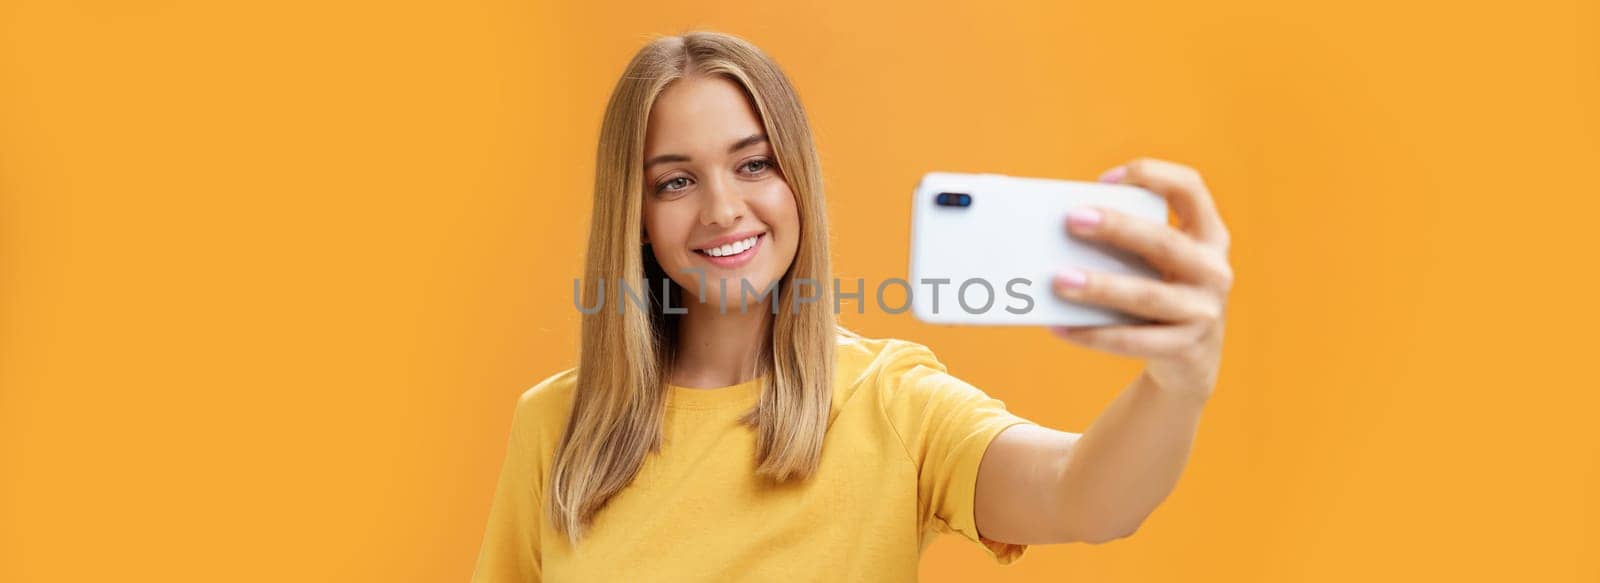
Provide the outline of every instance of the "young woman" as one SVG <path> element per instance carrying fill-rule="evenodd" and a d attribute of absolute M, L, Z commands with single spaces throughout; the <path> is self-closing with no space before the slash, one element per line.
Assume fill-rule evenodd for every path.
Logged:
<path fill-rule="evenodd" d="M 709 32 L 654 40 L 634 57 L 614 89 L 602 124 L 582 303 L 582 343 L 578 367 L 549 377 L 521 395 L 474 581 L 914 581 L 919 554 L 935 533 L 952 532 L 980 544 L 1000 563 L 1015 561 L 1030 544 L 1101 542 L 1128 536 L 1170 492 L 1184 466 L 1219 365 L 1225 298 L 1231 286 L 1227 232 L 1196 172 L 1171 163 L 1143 159 L 1110 169 L 1101 180 L 1142 185 L 1168 198 L 1182 229 L 1102 210 L 1081 209 L 1064 226 L 1072 234 L 1137 251 L 1165 273 L 1163 281 L 1077 271 L 1065 265 L 1054 286 L 1066 300 L 1100 304 L 1147 316 L 1162 324 L 1056 330 L 1070 343 L 1145 358 L 1148 366 L 1081 435 L 1045 428 L 1007 411 L 1001 403 L 949 373 L 927 348 L 910 341 L 862 338 L 835 325 L 822 183 L 808 121 L 789 81 L 769 58 L 742 39 Z"/>

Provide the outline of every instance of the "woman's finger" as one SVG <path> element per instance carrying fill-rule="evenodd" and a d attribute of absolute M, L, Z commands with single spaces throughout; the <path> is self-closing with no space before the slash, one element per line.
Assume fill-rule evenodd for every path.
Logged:
<path fill-rule="evenodd" d="M 1220 316 L 1220 308 L 1210 295 L 1190 286 L 1164 282 L 1139 276 L 1070 268 L 1057 274 L 1052 284 L 1057 295 L 1065 299 L 1104 306 L 1135 315 L 1163 322 L 1189 322 L 1214 319 Z"/>
<path fill-rule="evenodd" d="M 1150 358 L 1177 354 L 1190 347 L 1198 340 L 1200 327 L 1189 325 L 1123 325 L 1119 326 L 1052 327 L 1052 333 L 1065 340 L 1096 350 L 1133 357 Z"/>
<path fill-rule="evenodd" d="M 1199 173 L 1191 168 L 1167 161 L 1141 157 L 1109 171 L 1101 179 L 1105 181 L 1142 186 L 1167 199 L 1185 229 L 1191 231 L 1200 242 L 1226 250 L 1230 242 L 1230 237 L 1211 196 Z"/>
<path fill-rule="evenodd" d="M 1154 266 L 1182 281 L 1189 281 L 1215 287 L 1228 287 L 1231 283 L 1231 269 L 1220 255 L 1202 246 L 1187 235 L 1164 223 L 1158 223 L 1102 207 L 1082 207 L 1068 214 L 1067 227 L 1072 234 L 1093 240 L 1103 241 L 1141 256 Z"/>

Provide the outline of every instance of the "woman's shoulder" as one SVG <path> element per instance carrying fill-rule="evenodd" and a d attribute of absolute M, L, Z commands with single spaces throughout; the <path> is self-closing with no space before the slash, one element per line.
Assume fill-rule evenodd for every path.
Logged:
<path fill-rule="evenodd" d="M 515 423 L 525 428 L 554 428 L 558 431 L 564 426 L 566 418 L 569 414 L 572 400 L 576 385 L 577 368 L 568 368 L 546 377 L 527 389 L 519 396 L 515 411 Z"/>
<path fill-rule="evenodd" d="M 840 326 L 837 342 L 840 359 L 853 362 L 885 363 L 910 359 L 915 360 L 936 360 L 932 351 L 928 346 L 911 340 L 889 337 L 876 338 L 864 336 Z"/>
<path fill-rule="evenodd" d="M 944 366 L 927 346 L 917 342 L 898 338 L 874 338 L 862 336 L 841 327 L 837 342 L 838 359 L 836 364 L 839 374 L 850 386 L 865 383 L 880 385 L 893 385 L 896 376 L 901 375 L 921 365 L 945 373 Z"/>

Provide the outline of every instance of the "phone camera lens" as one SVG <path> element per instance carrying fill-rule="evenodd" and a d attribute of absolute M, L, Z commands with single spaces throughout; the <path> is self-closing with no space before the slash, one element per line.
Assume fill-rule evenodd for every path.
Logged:
<path fill-rule="evenodd" d="M 935 200 L 937 205 L 951 207 L 970 207 L 973 198 L 968 194 L 952 192 L 942 192 L 937 195 Z"/>

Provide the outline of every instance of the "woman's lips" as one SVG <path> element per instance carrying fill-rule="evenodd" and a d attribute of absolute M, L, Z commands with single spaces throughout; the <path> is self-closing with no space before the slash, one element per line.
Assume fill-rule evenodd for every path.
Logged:
<path fill-rule="evenodd" d="M 766 232 L 755 236 L 753 241 L 748 244 L 748 248 L 720 256 L 714 256 L 710 254 L 710 250 L 695 249 L 695 254 L 714 265 L 723 268 L 735 268 L 749 262 L 762 248 L 767 237 Z M 721 248 L 733 251 L 728 245 Z M 737 245 L 736 242 L 729 245 Z"/>

